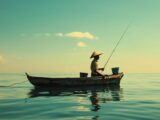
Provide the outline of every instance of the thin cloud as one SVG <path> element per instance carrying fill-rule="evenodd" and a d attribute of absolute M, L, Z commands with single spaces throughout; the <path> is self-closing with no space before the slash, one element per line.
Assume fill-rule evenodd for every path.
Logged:
<path fill-rule="evenodd" d="M 66 35 L 67 37 L 76 38 L 85 38 L 91 40 L 97 39 L 95 38 L 97 37 L 88 32 L 70 32 L 72 33 L 67 33 Z"/>
<path fill-rule="evenodd" d="M 65 33 L 67 34 L 61 33 L 56 33 L 56 36 L 61 37 L 67 37 L 79 39 L 81 38 L 85 38 L 90 40 L 94 40 L 98 39 L 98 37 L 88 32 L 72 32 L 68 33 Z"/>
<path fill-rule="evenodd" d="M 49 33 L 44 33 L 44 36 L 49 37 L 52 35 Z"/>
<path fill-rule="evenodd" d="M 65 36 L 64 35 L 63 33 L 57 33 L 54 35 L 61 37 Z"/>
<path fill-rule="evenodd" d="M 79 47 L 86 47 L 87 45 L 83 42 L 78 42 L 77 45 Z"/>
<path fill-rule="evenodd" d="M 51 37 L 53 35 L 50 33 L 34 33 L 33 35 L 36 37 Z"/>

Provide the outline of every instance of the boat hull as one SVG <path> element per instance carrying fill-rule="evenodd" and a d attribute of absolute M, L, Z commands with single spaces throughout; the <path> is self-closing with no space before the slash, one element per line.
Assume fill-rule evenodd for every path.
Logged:
<path fill-rule="evenodd" d="M 26 75 L 28 79 L 32 85 L 41 87 L 56 86 L 84 86 L 101 85 L 119 85 L 122 77 L 123 77 L 124 74 L 122 73 L 120 73 L 116 75 L 111 75 L 107 76 L 104 78 L 100 76 L 98 77 L 90 77 L 74 78 L 50 78 L 42 77 L 30 76 L 30 75 L 26 73 Z"/>

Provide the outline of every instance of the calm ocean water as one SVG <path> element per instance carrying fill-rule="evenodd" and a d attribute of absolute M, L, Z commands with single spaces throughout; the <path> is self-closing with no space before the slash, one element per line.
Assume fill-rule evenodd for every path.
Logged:
<path fill-rule="evenodd" d="M 26 76 L 23 74 L 2 74 L 1 72 L 0 77 L 0 119 L 3 120 L 29 120 L 27 119 L 36 120 L 97 120 L 156 120 L 160 120 L 160 74 L 126 74 L 122 79 L 120 87 L 114 87 L 96 88 L 81 90 L 76 89 L 72 90 L 70 88 L 63 90 L 38 90 L 33 87 L 27 80 Z M 44 76 L 50 76 L 54 77 L 65 76 L 77 76 L 74 74 L 38 74 Z M 14 83 L 23 82 L 20 84 L 14 84 Z M 9 87 L 5 86 L 12 85 Z"/>

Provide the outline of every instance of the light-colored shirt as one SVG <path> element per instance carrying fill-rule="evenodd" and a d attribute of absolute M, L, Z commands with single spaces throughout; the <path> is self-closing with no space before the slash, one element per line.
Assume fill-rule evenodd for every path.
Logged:
<path fill-rule="evenodd" d="M 90 70 L 91 68 L 91 73 L 94 74 L 98 74 L 96 72 L 98 69 L 98 61 L 97 60 L 93 60 L 91 63 Z"/>

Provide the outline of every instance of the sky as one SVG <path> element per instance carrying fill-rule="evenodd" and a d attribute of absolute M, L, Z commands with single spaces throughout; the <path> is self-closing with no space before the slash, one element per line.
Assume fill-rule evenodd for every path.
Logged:
<path fill-rule="evenodd" d="M 131 23 L 129 28 L 107 65 L 104 73 L 110 73 L 112 67 L 120 67 L 120 71 L 126 73 L 160 73 L 160 36 L 159 32 L 160 30 L 160 0 L 33 0 L 0 0 L 0 73 L 10 72 L 16 73 L 14 72 L 47 73 L 61 73 L 90 72 L 90 63 L 91 61 L 90 56 L 93 51 L 99 51 L 103 53 L 100 58 L 99 62 L 99 66 L 103 67 L 121 36 L 129 23 Z"/>

